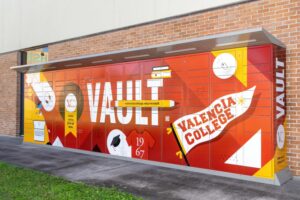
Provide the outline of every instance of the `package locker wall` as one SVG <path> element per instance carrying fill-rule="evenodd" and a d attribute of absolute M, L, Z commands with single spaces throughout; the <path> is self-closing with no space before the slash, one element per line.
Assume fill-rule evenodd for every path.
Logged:
<path fill-rule="evenodd" d="M 151 160 L 239 174 L 274 179 L 274 159 L 276 147 L 275 114 L 274 106 L 275 92 L 275 59 L 278 47 L 271 45 L 246 47 L 216 51 L 130 62 L 60 70 L 26 74 L 27 82 L 25 86 L 25 141 L 81 149 L 135 158 Z M 45 121 L 45 130 L 44 141 L 34 141 L 35 132 L 31 125 L 35 121 Z M 48 88 L 47 84 L 42 82 L 48 82 L 54 93 L 48 94 L 44 90 L 41 98 L 36 93 L 35 88 L 42 84 Z M 285 167 L 283 164 L 279 170 Z"/>

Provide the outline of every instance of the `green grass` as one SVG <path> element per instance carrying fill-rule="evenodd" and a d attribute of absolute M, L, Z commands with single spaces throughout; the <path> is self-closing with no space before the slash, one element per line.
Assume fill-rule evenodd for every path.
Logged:
<path fill-rule="evenodd" d="M 13 199 L 22 200 L 38 200 L 51 199 L 55 200 L 66 199 L 70 200 L 77 199 L 81 200 L 90 199 L 113 199 L 119 199 L 123 200 L 128 199 L 139 199 L 131 194 L 119 191 L 115 188 L 110 188 L 90 186 L 82 183 L 76 183 L 65 180 L 64 179 L 39 172 L 10 165 L 0 162 L 0 199 L 7 200 Z"/>

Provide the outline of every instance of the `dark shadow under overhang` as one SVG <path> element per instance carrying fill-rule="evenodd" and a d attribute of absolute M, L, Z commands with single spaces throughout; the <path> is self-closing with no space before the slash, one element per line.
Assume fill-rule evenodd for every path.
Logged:
<path fill-rule="evenodd" d="M 183 40 L 155 45 L 141 47 L 137 48 L 127 49 L 82 56 L 34 64 L 16 66 L 10 67 L 13 70 L 24 73 L 37 72 L 61 69 L 99 65 L 133 61 L 138 60 L 149 59 L 195 53 L 226 49 L 261 45 L 266 44 L 274 44 L 285 48 L 284 44 L 262 28 L 257 28 L 253 29 L 249 29 L 231 32 L 200 37 L 191 39 Z"/>

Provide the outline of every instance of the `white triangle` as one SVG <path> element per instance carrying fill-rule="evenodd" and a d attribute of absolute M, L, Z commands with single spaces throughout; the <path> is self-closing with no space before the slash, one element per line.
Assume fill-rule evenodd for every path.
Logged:
<path fill-rule="evenodd" d="M 59 136 L 58 138 L 57 136 L 53 144 L 52 145 L 52 146 L 63 147 L 63 143 L 62 145 L 60 138 L 59 140 Z"/>
<path fill-rule="evenodd" d="M 256 134 L 249 139 L 245 144 L 228 159 L 225 163 L 228 164 L 243 166 L 257 168 L 261 168 L 261 130 L 259 130 Z"/>

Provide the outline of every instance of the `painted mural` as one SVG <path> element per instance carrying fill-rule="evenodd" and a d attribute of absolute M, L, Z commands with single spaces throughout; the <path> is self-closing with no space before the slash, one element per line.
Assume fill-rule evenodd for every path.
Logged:
<path fill-rule="evenodd" d="M 240 48 L 186 55 L 122 63 L 43 72 L 26 74 L 25 87 L 25 119 L 24 126 L 25 130 L 24 141 L 63 147 L 74 148 L 140 159 L 150 160 L 228 172 L 252 176 L 274 179 L 274 174 L 287 166 L 286 161 L 285 126 L 285 77 L 284 73 L 285 63 L 284 53 L 279 54 L 280 50 L 272 45 Z"/>

